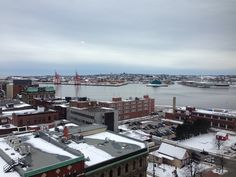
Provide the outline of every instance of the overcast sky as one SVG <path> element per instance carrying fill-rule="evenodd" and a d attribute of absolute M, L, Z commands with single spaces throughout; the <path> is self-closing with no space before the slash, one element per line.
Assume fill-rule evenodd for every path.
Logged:
<path fill-rule="evenodd" d="M 130 73 L 203 74 L 236 74 L 236 0 L 49 0 L 0 0 L 0 75 L 8 75 L 19 74 L 26 75 L 35 74 L 39 75 L 46 74 L 53 74 L 55 70 L 61 74 L 73 74 L 76 70 L 82 74 L 105 73 L 118 73 L 125 72 Z"/>

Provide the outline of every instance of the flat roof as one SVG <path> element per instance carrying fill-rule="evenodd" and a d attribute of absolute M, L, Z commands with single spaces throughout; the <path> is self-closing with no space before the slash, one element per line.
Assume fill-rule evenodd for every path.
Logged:
<path fill-rule="evenodd" d="M 28 166 L 23 168 L 19 166 L 24 173 L 31 173 L 32 171 L 36 171 L 40 169 L 46 168 L 50 166 L 54 166 L 61 163 L 65 163 L 66 161 L 75 160 L 82 161 L 80 160 L 84 158 L 83 157 L 82 153 L 80 156 L 73 154 L 70 152 L 61 148 L 61 147 L 55 145 L 47 141 L 40 137 L 36 137 L 31 133 L 24 133 L 26 134 L 16 135 L 13 136 L 20 138 L 22 143 L 23 144 L 28 145 L 30 148 L 30 154 L 26 155 L 22 155 L 7 143 L 7 137 L 3 138 L 0 138 L 0 150 L 8 157 L 13 160 L 18 159 L 24 159 L 24 160 Z M 5 161 L 4 166 L 6 163 Z"/>
<path fill-rule="evenodd" d="M 80 151 L 83 155 L 84 153 L 85 161 L 85 165 L 88 167 L 102 163 L 120 157 L 130 154 L 140 150 L 145 149 L 147 148 L 146 144 L 143 142 L 117 134 L 107 131 L 103 131 L 105 132 L 102 132 L 87 136 L 84 136 L 82 140 L 78 141 L 72 139 L 69 144 L 66 145 L 71 148 Z M 56 131 L 52 138 L 56 138 Z M 51 136 L 53 133 L 52 128 L 51 131 Z"/>
<path fill-rule="evenodd" d="M 5 173 L 3 169 L 5 164 L 6 164 L 6 161 L 0 157 L 0 176 L 3 177 L 10 177 L 8 176 L 13 177 L 20 177 L 19 173 L 15 172 L 16 171 Z"/>
<path fill-rule="evenodd" d="M 213 109 L 215 108 L 209 109 L 199 109 L 197 108 L 192 112 L 205 114 L 219 116 L 229 117 L 236 118 L 236 110 L 224 109 Z M 186 111 L 186 107 L 177 107 L 177 110 L 181 110 Z"/>
<path fill-rule="evenodd" d="M 16 104 L 14 103 L 5 103 L 8 104 L 14 104 L 14 107 L 10 108 L 6 107 L 6 105 L 2 106 L 0 106 L 1 109 L 2 107 L 2 111 L 7 111 L 13 109 L 18 109 L 26 107 L 31 107 L 31 105 L 29 104 L 23 103 L 25 102 L 21 102 Z"/>
<path fill-rule="evenodd" d="M 71 107 L 69 108 L 74 109 L 82 111 L 97 112 L 97 111 L 104 112 L 114 111 L 114 109 L 113 108 L 101 107 L 97 106 L 99 107 L 89 107 L 79 108 L 75 107 Z"/>
<path fill-rule="evenodd" d="M 12 116 L 13 113 L 20 114 L 28 114 L 38 111 L 35 109 L 21 109 L 23 110 L 18 110 L 6 111 L 2 112 L 2 116 Z"/>

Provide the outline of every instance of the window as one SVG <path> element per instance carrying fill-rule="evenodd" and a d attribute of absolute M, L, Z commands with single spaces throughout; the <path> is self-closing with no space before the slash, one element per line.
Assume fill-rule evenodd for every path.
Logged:
<path fill-rule="evenodd" d="M 110 170 L 109 175 L 109 177 L 113 177 L 113 170 Z"/>
<path fill-rule="evenodd" d="M 136 167 L 136 161 L 134 159 L 133 164 L 133 171 Z"/>
<path fill-rule="evenodd" d="M 142 159 L 143 158 L 140 158 L 139 162 L 139 166 L 142 167 L 142 162 L 143 164 Z"/>
<path fill-rule="evenodd" d="M 128 164 L 126 164 L 125 169 L 126 174 L 128 172 L 128 168 L 129 168 Z"/>
<path fill-rule="evenodd" d="M 118 167 L 117 174 L 119 177 L 121 174 L 121 167 Z"/>

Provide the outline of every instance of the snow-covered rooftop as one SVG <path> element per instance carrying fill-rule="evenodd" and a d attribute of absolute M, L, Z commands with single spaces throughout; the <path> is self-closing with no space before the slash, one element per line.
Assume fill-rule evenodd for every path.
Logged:
<path fill-rule="evenodd" d="M 140 130 L 130 130 L 128 131 L 119 133 L 121 134 L 135 139 L 145 141 L 150 139 L 150 135 Z"/>
<path fill-rule="evenodd" d="M 106 131 L 98 133 L 92 135 L 84 136 L 82 140 L 78 141 L 74 140 L 75 139 L 70 140 L 70 143 L 66 145 L 73 149 L 80 151 L 84 156 L 86 160 L 85 161 L 86 166 L 90 166 L 101 163 L 105 162 L 108 160 L 114 159 L 121 156 L 141 150 L 146 148 L 146 144 L 143 142 L 130 138 L 121 135 Z M 55 139 L 57 139 L 56 134 L 56 133 L 52 136 L 53 132 L 53 128 L 50 133 L 50 135 Z"/>
<path fill-rule="evenodd" d="M 3 160 L 0 156 L 0 176 L 3 177 L 10 177 L 8 176 L 13 177 L 20 177 L 20 175 L 16 172 L 11 172 L 5 173 L 3 170 L 4 165 L 6 164 L 5 160 Z"/>
<path fill-rule="evenodd" d="M 185 149 L 171 145 L 166 143 L 162 143 L 160 147 L 157 151 L 159 153 L 170 156 L 171 157 L 173 157 L 181 160 L 183 159 L 186 152 L 186 149 Z"/>
<path fill-rule="evenodd" d="M 225 137 L 227 136 L 227 133 L 223 132 L 218 132 L 217 131 L 216 136 L 220 136 Z"/>
<path fill-rule="evenodd" d="M 5 116 L 12 116 L 13 113 L 20 114 L 28 114 L 36 112 L 36 109 L 22 109 L 24 110 L 19 110 L 7 111 L 3 112 L 2 114 L 3 118 Z"/>
<path fill-rule="evenodd" d="M 13 137 L 20 138 L 22 144 L 29 145 L 32 153 L 30 153 L 30 160 L 27 160 L 29 156 L 23 155 L 20 154 L 20 152 L 15 150 L 14 147 L 10 146 L 7 142 L 7 137 L 3 138 L 0 138 L 0 148 L 5 155 L 9 157 L 9 158 L 13 160 L 18 159 L 25 158 L 25 159 L 29 165 L 28 167 L 22 168 L 22 170 L 26 172 L 37 169 L 44 168 L 48 166 L 63 162 L 63 161 L 73 159 L 78 159 L 76 158 L 81 157 L 83 156 L 78 156 L 73 154 L 66 150 L 47 141 L 39 137 L 35 137 L 32 133 L 24 133 L 26 134 L 16 135 Z M 1 165 L 3 165 L 7 164 L 4 160 L 0 158 Z M 1 173 L 2 167 L 0 170 L 0 175 L 1 177 L 5 175 L 6 174 L 2 175 Z"/>
<path fill-rule="evenodd" d="M 217 109 L 214 108 L 210 109 L 195 109 L 195 111 L 193 112 L 199 113 L 211 115 L 221 116 L 228 117 L 232 117 L 236 118 L 236 112 L 235 110 L 225 109 Z M 177 107 L 177 110 L 181 110 L 186 111 L 186 107 Z M 170 110 L 171 112 L 171 109 Z"/>
<path fill-rule="evenodd" d="M 180 121 L 168 119 L 160 119 L 165 122 L 169 122 L 177 124 L 183 124 L 183 121 Z"/>
<path fill-rule="evenodd" d="M 28 107 L 32 106 L 23 102 L 20 102 L 20 104 L 14 104 L 14 107 L 12 108 L 20 108 Z M 3 111 L 7 110 L 10 109 L 5 106 L 0 106 L 1 107 Z"/>

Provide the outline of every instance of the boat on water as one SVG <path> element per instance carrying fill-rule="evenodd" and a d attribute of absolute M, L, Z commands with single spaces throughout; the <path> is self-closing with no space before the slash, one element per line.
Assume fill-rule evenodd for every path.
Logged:
<path fill-rule="evenodd" d="M 160 81 L 161 80 L 155 80 L 146 85 L 148 87 L 168 87 L 168 84 L 165 84 Z"/>

